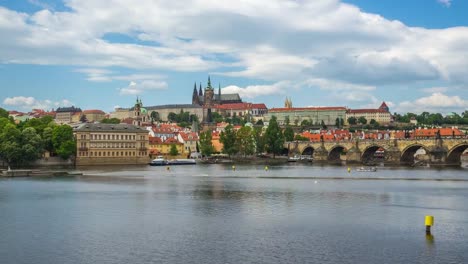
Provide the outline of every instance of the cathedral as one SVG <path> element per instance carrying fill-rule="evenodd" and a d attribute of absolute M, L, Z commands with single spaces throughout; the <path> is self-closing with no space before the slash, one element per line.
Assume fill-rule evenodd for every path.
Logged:
<path fill-rule="evenodd" d="M 212 110 L 217 106 L 225 104 L 230 104 L 243 103 L 239 95 L 240 94 L 222 94 L 220 86 L 216 95 L 214 88 L 212 87 L 210 77 L 208 77 L 208 83 L 203 93 L 201 82 L 198 91 L 197 90 L 196 82 L 193 91 L 192 100 L 192 104 L 202 106 L 204 110 L 204 122 L 212 123 Z"/>

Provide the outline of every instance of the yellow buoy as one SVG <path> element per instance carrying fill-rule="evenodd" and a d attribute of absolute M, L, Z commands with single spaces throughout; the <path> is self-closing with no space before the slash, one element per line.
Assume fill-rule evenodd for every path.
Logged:
<path fill-rule="evenodd" d="M 234 170 L 235 172 L 236 168 L 233 164 L 232 169 L 233 170 Z"/>
<path fill-rule="evenodd" d="M 425 225 L 428 226 L 433 226 L 434 224 L 434 217 L 429 215 L 425 216 Z"/>
<path fill-rule="evenodd" d="M 268 171 L 269 168 L 267 167 L 269 166 L 265 166 L 265 171 Z"/>
<path fill-rule="evenodd" d="M 434 224 L 434 217 L 429 215 L 426 215 L 425 218 L 426 234 L 430 234 L 431 232 L 431 226 L 435 225 Z"/>
<path fill-rule="evenodd" d="M 349 166 L 347 169 L 348 173 L 352 172 L 351 171 L 351 168 Z"/>

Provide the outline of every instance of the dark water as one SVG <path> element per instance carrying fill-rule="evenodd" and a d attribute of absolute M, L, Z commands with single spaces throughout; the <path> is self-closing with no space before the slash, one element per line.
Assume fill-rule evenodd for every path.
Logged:
<path fill-rule="evenodd" d="M 33 179 L 0 179 L 0 264 L 29 263 L 45 264 L 54 263 L 468 263 L 468 169 L 462 169 L 382 168 L 373 173 L 346 172 L 345 168 L 296 165 L 271 167 L 266 172 L 263 166 L 236 166 L 236 172 L 230 166 L 206 165 L 172 167 L 168 172 L 165 167 L 95 168 L 83 171 L 89 176 Z M 433 237 L 425 237 L 424 215 L 434 215 Z M 414 180 L 401 180 L 397 178 L 411 178 Z"/>

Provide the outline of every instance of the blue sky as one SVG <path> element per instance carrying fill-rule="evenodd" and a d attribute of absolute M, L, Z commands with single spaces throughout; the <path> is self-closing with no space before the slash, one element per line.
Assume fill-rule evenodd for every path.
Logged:
<path fill-rule="evenodd" d="M 389 103 L 392 112 L 461 112 L 468 109 L 468 15 L 468 0 L 380 0 L 318 0 L 314 1 L 256 0 L 242 2 L 224 0 L 176 1 L 159 3 L 149 0 L 130 1 L 120 0 L 99 1 L 91 0 L 34 0 L 14 1 L 0 0 L 0 106 L 9 110 L 27 111 L 33 108 L 51 109 L 60 106 L 74 105 L 86 109 L 101 109 L 109 113 L 116 106 L 131 107 L 138 95 L 146 106 L 174 103 L 190 103 L 194 82 L 201 83 L 205 88 L 208 74 L 216 87 L 221 86 L 223 93 L 239 92 L 246 102 L 264 103 L 269 107 L 282 107 L 286 97 L 291 97 L 294 106 L 346 106 L 352 108 L 377 108 L 383 100 Z"/>

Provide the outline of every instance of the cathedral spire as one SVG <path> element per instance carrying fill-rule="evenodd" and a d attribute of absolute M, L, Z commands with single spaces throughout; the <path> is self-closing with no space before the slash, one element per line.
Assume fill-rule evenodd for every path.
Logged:
<path fill-rule="evenodd" d="M 218 103 L 221 104 L 221 87 L 219 82 L 218 93 Z"/>
<path fill-rule="evenodd" d="M 211 84 L 210 76 L 208 76 L 208 82 L 207 87 L 208 89 L 212 89 Z"/>
<path fill-rule="evenodd" d="M 200 83 L 199 88 L 199 96 L 203 96 L 202 85 L 201 81 Z"/>

